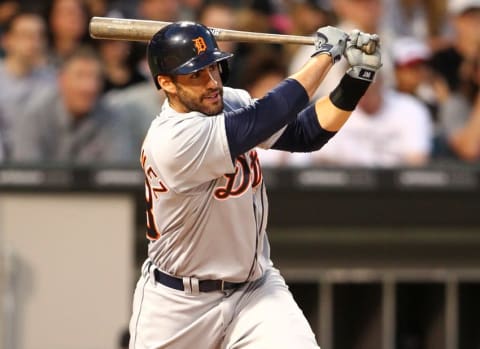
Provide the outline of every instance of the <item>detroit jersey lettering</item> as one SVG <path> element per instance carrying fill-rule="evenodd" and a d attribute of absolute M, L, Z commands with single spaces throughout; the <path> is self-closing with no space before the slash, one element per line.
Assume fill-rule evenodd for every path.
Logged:
<path fill-rule="evenodd" d="M 261 276 L 269 260 L 269 248 L 265 230 L 267 224 L 268 202 L 259 161 L 255 149 L 243 154 L 232 162 L 226 136 L 223 114 L 209 117 L 197 112 L 179 113 L 173 110 L 166 100 L 161 112 L 152 123 L 145 139 L 141 155 L 141 164 L 146 175 L 147 237 L 151 240 L 149 244 L 149 257 L 160 270 L 175 276 L 189 276 L 201 279 L 221 279 L 232 282 L 239 282 L 256 279 Z M 234 110 L 253 102 L 246 92 L 224 87 L 224 111 Z M 267 148 L 277 139 L 281 131 L 262 145 Z"/>

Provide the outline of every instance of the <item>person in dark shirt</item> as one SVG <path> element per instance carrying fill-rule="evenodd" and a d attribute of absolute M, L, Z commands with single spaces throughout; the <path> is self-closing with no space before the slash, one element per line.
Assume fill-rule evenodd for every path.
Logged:
<path fill-rule="evenodd" d="M 480 106 L 479 87 L 480 38 L 478 34 L 480 30 L 480 0 L 450 0 L 449 9 L 455 34 L 452 46 L 436 53 L 431 60 L 431 65 L 438 76 L 442 77 L 444 82 L 448 87 L 448 93 L 440 105 L 439 114 L 439 119 L 442 125 L 447 154 L 456 158 L 468 161 L 478 161 L 480 157 Z"/>

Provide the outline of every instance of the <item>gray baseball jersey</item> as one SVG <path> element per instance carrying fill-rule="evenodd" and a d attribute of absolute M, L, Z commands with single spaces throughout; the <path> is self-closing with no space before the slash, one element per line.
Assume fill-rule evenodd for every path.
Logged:
<path fill-rule="evenodd" d="M 208 117 L 198 112 L 178 113 L 165 102 L 160 113 L 151 124 L 142 148 L 141 163 L 146 175 L 147 225 L 147 236 L 151 241 L 149 245 L 149 257 L 159 269 L 172 275 L 195 277 L 199 279 L 221 279 L 232 282 L 240 282 L 259 278 L 269 263 L 269 247 L 265 232 L 268 212 L 268 202 L 259 161 L 255 150 L 242 154 L 233 163 L 229 151 L 223 114 Z M 246 91 L 224 87 L 224 111 L 232 111 L 253 102 Z M 281 135 L 282 129 L 261 146 L 267 148 Z"/>

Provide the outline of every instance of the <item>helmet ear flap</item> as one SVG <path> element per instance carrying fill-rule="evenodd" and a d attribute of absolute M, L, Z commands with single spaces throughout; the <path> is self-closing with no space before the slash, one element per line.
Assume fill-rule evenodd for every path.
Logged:
<path fill-rule="evenodd" d="M 225 59 L 218 62 L 218 67 L 220 72 L 220 76 L 223 84 L 225 84 L 228 80 L 230 73 L 229 65 L 227 59 Z"/>

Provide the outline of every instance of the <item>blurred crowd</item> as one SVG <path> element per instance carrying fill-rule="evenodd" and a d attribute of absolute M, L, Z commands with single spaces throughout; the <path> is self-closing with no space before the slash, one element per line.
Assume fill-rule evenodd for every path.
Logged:
<path fill-rule="evenodd" d="M 380 35 L 383 61 L 382 71 L 342 130 L 322 150 L 312 153 L 288 153 L 271 150 L 259 151 L 262 163 L 271 166 L 420 166 L 443 161 L 480 163 L 480 0 L 229 0 L 220 1 L 198 0 L 50 0 L 0 0 L 0 164 L 55 165 L 137 165 L 143 138 L 152 120 L 158 113 L 164 100 L 163 92 L 155 90 L 145 59 L 146 44 L 123 41 L 94 40 L 89 37 L 88 24 L 91 16 L 101 16 L 168 21 L 194 20 L 211 27 L 282 34 L 313 35 L 318 27 L 331 24 L 349 32 L 355 28 Z M 231 72 L 227 85 L 248 90 L 253 97 L 259 98 L 307 61 L 314 48 L 309 46 L 220 42 L 221 49 L 235 53 L 229 63 Z M 334 66 L 318 91 L 318 95 L 327 95 L 335 87 L 347 66 L 343 60 Z"/>

